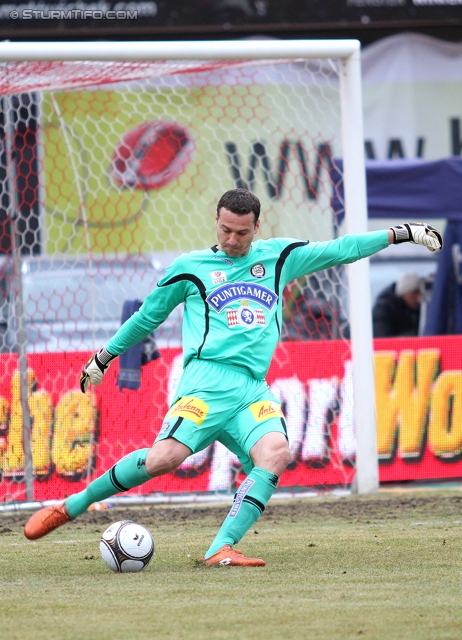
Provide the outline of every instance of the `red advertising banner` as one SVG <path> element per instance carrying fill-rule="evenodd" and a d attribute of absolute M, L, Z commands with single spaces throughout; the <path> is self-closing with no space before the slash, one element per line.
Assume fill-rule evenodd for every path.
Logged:
<path fill-rule="evenodd" d="M 112 364 L 101 386 L 84 395 L 79 390 L 78 382 L 81 368 L 90 354 L 79 352 L 29 355 L 29 400 L 32 422 L 32 448 L 35 500 L 60 499 L 79 490 L 132 450 L 150 446 L 160 429 L 181 371 L 180 349 L 164 349 L 161 358 L 143 367 L 141 388 L 137 391 L 119 390 L 117 385 L 118 359 Z M 462 337 L 443 337 L 375 340 L 375 365 L 378 451 L 381 482 L 462 477 Z M 293 457 L 293 461 L 281 480 L 280 487 L 308 487 L 345 486 L 353 480 L 356 444 L 354 432 L 352 371 L 348 344 L 340 341 L 282 343 L 278 347 L 268 375 L 268 383 L 284 407 Z M 22 422 L 17 363 L 12 357 L 0 355 L 0 501 L 25 500 Z M 155 479 L 129 493 L 232 491 L 242 477 L 237 458 L 218 442 L 192 456 L 174 473 Z"/>

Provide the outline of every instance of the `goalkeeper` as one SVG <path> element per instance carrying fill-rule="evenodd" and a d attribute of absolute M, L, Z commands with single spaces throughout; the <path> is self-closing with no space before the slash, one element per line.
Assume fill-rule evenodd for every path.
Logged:
<path fill-rule="evenodd" d="M 411 242 L 423 245 L 432 251 L 442 249 L 441 233 L 429 225 L 410 223 L 375 232 L 346 236 L 324 243 L 282 238 L 253 241 L 260 227 L 260 202 L 255 195 L 244 189 L 232 189 L 223 195 L 217 204 L 216 225 L 218 244 L 205 250 L 193 251 L 176 259 L 136 313 L 124 323 L 110 341 L 84 367 L 79 381 L 84 394 L 91 384 L 99 384 L 112 360 L 142 340 L 160 325 L 177 305 L 184 302 L 183 339 L 184 370 L 175 397 L 152 447 L 135 451 L 123 458 L 84 490 L 69 497 L 60 504 L 43 508 L 32 515 L 25 527 L 25 536 L 31 540 L 38 539 L 84 512 L 93 503 L 130 489 L 176 469 L 187 457 L 218 440 L 237 455 L 247 476 L 237 490 L 232 507 L 202 560 L 206 563 L 239 566 L 262 566 L 266 563 L 260 558 L 248 558 L 234 548 L 262 513 L 290 459 L 286 425 L 280 404 L 272 394 L 264 378 L 280 335 L 283 289 L 290 281 L 303 275 L 370 256 L 393 243 Z"/>

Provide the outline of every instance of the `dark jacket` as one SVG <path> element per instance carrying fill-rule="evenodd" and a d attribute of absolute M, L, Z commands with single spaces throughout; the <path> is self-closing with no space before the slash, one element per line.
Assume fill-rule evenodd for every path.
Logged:
<path fill-rule="evenodd" d="M 396 295 L 395 290 L 395 282 L 379 294 L 373 309 L 373 333 L 374 337 L 418 336 L 419 320 L 420 310 L 414 310 L 409 307 L 402 298 Z"/>
<path fill-rule="evenodd" d="M 117 381 L 120 391 L 126 388 L 132 390 L 138 390 L 141 384 L 141 367 L 153 360 L 161 357 L 160 353 L 157 349 L 153 331 L 143 340 L 128 349 L 120 356 L 119 361 L 120 366 Z M 126 300 L 123 306 L 121 324 L 127 321 L 141 306 L 141 301 L 137 300 Z"/>

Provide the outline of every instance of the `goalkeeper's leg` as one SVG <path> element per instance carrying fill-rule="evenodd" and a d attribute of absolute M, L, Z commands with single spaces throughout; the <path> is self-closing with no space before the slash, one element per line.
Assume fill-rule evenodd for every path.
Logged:
<path fill-rule="evenodd" d="M 231 547 L 239 542 L 264 511 L 267 503 L 277 486 L 279 477 L 283 472 L 290 461 L 290 452 L 286 438 L 281 432 L 268 432 L 253 447 L 250 452 L 252 460 L 255 465 L 240 486 L 235 496 L 232 507 L 210 547 L 202 559 L 208 564 L 215 564 L 237 566 L 264 566 L 265 562 L 258 558 L 247 558 Z"/>
<path fill-rule="evenodd" d="M 91 504 L 105 499 L 117 493 L 123 492 L 140 485 L 155 477 L 173 471 L 192 453 L 190 449 L 176 440 L 170 438 L 153 444 L 152 449 L 144 449 L 138 450 L 124 457 L 107 472 L 89 484 L 84 490 L 69 497 L 61 504 L 43 508 L 33 514 L 24 527 L 24 533 L 27 538 L 33 540 L 40 538 L 86 511 Z"/>

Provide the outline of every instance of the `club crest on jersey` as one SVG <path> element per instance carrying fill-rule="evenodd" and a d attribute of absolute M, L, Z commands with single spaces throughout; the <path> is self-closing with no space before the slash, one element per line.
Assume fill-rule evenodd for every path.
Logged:
<path fill-rule="evenodd" d="M 218 284 L 226 282 L 227 278 L 226 274 L 224 271 L 219 270 L 210 272 L 211 277 L 213 285 L 214 284 Z"/>
<path fill-rule="evenodd" d="M 254 265 L 253 265 L 250 270 L 252 276 L 259 279 L 264 278 L 266 274 L 266 270 L 263 264 L 262 263 L 258 263 Z"/>
<path fill-rule="evenodd" d="M 266 325 L 265 315 L 263 309 L 253 309 L 244 301 L 238 309 L 227 309 L 226 312 L 228 325 L 229 327 L 242 326 L 246 328 L 250 328 L 256 325 Z"/>
<path fill-rule="evenodd" d="M 277 301 L 278 297 L 275 293 L 266 287 L 256 283 L 240 282 L 228 283 L 217 288 L 207 296 L 206 300 L 211 307 L 218 313 L 229 304 L 235 301 L 247 300 L 257 302 L 268 310 L 272 309 Z"/>

